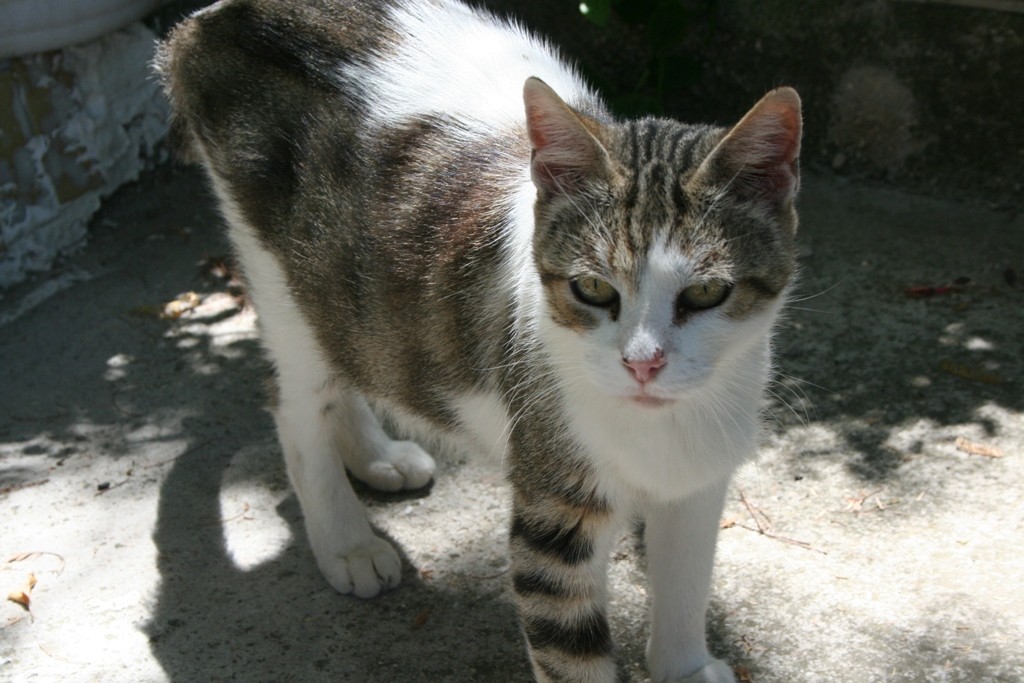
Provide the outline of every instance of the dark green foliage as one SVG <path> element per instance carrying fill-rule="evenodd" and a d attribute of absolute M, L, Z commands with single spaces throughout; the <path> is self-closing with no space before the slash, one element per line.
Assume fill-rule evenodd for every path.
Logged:
<path fill-rule="evenodd" d="M 716 0 L 587 0 L 579 5 L 581 13 L 586 19 L 608 31 L 615 31 L 617 23 L 627 30 L 640 32 L 649 51 L 649 57 L 642 75 L 631 90 L 608 92 L 613 108 L 622 114 L 632 116 L 648 113 L 663 114 L 665 95 L 671 91 L 689 88 L 699 79 L 701 64 L 695 57 L 683 50 L 684 37 L 694 25 L 705 23 L 712 17 Z"/>

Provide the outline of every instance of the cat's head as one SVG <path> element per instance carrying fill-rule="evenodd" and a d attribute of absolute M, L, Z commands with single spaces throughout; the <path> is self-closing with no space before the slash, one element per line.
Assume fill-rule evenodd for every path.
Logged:
<path fill-rule="evenodd" d="M 566 105 L 545 83 L 531 78 L 523 89 L 532 151 L 531 174 L 537 190 L 533 252 L 544 295 L 543 330 L 557 370 L 565 381 L 589 382 L 597 391 L 655 411 L 719 382 L 736 381 L 735 367 L 752 353 L 762 353 L 795 268 L 796 194 L 799 182 L 798 159 L 801 131 L 800 101 L 794 90 L 783 87 L 768 94 L 732 129 L 684 125 L 670 120 L 650 119 L 621 123 L 595 120 Z"/>

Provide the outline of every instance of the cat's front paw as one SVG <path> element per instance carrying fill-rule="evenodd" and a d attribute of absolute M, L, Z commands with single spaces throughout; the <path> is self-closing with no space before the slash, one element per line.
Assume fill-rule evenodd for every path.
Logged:
<path fill-rule="evenodd" d="M 378 490 L 387 491 L 413 490 L 425 486 L 433 477 L 435 470 L 435 461 L 419 445 L 411 441 L 392 441 L 384 451 L 375 458 L 350 466 L 354 475 L 363 482 Z"/>
<path fill-rule="evenodd" d="M 318 565 L 322 573 L 334 589 L 343 594 L 352 594 L 361 598 L 372 598 L 381 592 L 396 587 L 401 581 L 401 561 L 397 553 L 390 543 L 374 536 L 371 541 L 357 545 L 343 551 L 316 553 Z"/>
<path fill-rule="evenodd" d="M 694 673 L 679 680 L 675 683 L 736 683 L 736 679 L 732 670 L 725 662 L 717 659 L 712 659 L 709 663 Z"/>

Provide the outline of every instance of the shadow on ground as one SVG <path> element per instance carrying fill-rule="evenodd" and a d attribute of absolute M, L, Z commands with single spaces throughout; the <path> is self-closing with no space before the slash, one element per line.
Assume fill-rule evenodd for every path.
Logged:
<path fill-rule="evenodd" d="M 1024 265 L 1024 228 L 1019 217 L 1009 212 L 992 213 L 984 225 L 977 225 L 977 208 L 954 206 L 934 200 L 835 181 L 817 182 L 801 206 L 803 240 L 811 255 L 803 260 L 799 287 L 778 339 L 780 374 L 773 413 L 787 429 L 808 423 L 829 425 L 839 437 L 834 447 L 823 452 L 795 451 L 790 456 L 797 474 L 821 459 L 840 460 L 849 472 L 869 484 L 887 482 L 911 474 L 923 448 L 925 431 L 947 426 L 974 425 L 981 440 L 1001 436 L 993 414 L 1024 411 L 1024 393 L 1020 388 L 1024 369 L 1019 312 L 1024 304 L 1024 288 L 1020 279 Z M 836 225 L 835 206 L 844 206 L 842 222 Z M 917 424 L 920 439 L 910 435 Z"/>

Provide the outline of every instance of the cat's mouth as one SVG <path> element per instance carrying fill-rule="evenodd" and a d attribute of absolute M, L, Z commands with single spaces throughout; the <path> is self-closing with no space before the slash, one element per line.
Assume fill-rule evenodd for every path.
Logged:
<path fill-rule="evenodd" d="M 644 393 L 629 396 L 630 401 L 638 405 L 649 408 L 661 408 L 675 403 L 675 399 L 665 398 L 654 396 Z"/>

